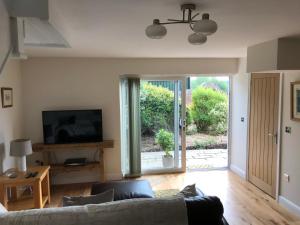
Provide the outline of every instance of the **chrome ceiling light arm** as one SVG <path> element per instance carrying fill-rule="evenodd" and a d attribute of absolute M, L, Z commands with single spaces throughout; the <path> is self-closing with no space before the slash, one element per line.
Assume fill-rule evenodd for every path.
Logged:
<path fill-rule="evenodd" d="M 195 4 L 181 4 L 182 16 L 182 20 L 174 19 L 168 19 L 167 22 L 160 22 L 159 19 L 154 19 L 152 24 L 147 27 L 145 32 L 148 37 L 152 39 L 160 39 L 164 37 L 167 33 L 167 29 L 162 25 L 177 24 L 189 24 L 189 26 L 194 33 L 190 35 L 188 39 L 191 44 L 202 44 L 206 42 L 207 38 L 206 36 L 215 33 L 217 29 L 217 25 L 215 21 L 209 19 L 209 14 L 205 13 L 202 16 L 202 20 L 193 20 L 200 14 L 198 13 L 192 15 L 193 11 L 197 8 Z"/>
<path fill-rule="evenodd" d="M 183 13 L 182 15 L 182 19 L 181 20 L 177 19 L 168 19 L 169 22 L 164 22 L 160 23 L 161 25 L 172 24 L 187 24 L 194 23 L 197 21 L 193 20 L 197 15 L 198 17 L 199 13 L 192 15 L 193 10 L 197 9 L 195 8 L 197 7 L 193 4 L 185 4 L 181 6 L 181 9 Z M 186 11 L 187 13 L 187 20 L 186 17 Z"/>

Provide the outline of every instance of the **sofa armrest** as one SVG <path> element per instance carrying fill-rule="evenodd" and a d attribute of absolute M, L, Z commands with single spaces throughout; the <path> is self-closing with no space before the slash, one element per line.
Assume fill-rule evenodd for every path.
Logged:
<path fill-rule="evenodd" d="M 114 189 L 114 201 L 127 199 L 138 198 L 153 198 L 154 196 L 151 186 L 149 182 L 145 180 L 125 180 L 120 181 L 113 181 L 102 183 L 97 183 L 92 185 L 91 195 L 95 195 L 108 190 L 110 189 Z"/>
<path fill-rule="evenodd" d="M 3 214 L 7 213 L 8 212 L 6 208 L 0 203 L 0 215 Z"/>
<path fill-rule="evenodd" d="M 204 197 L 205 195 L 200 189 L 196 187 L 196 190 L 197 196 Z"/>
<path fill-rule="evenodd" d="M 223 206 L 219 198 L 214 196 L 196 196 L 194 197 L 185 199 L 187 209 L 188 219 L 189 225 L 223 225 L 223 215 L 224 211 Z"/>

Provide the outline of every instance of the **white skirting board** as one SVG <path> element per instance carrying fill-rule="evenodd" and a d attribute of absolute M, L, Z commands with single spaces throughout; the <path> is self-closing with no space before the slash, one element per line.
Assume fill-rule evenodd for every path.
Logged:
<path fill-rule="evenodd" d="M 246 172 L 240 168 L 233 164 L 230 165 L 230 170 L 231 170 L 242 178 L 245 179 L 246 179 Z"/>
<path fill-rule="evenodd" d="M 280 204 L 292 213 L 300 217 L 300 206 L 299 206 L 282 196 L 279 196 L 279 204 Z"/>

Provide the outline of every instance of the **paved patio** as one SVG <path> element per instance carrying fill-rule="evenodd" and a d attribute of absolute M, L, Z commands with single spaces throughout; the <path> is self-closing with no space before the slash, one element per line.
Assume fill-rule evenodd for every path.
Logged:
<path fill-rule="evenodd" d="M 187 150 L 186 152 L 187 164 L 187 168 L 188 170 L 199 169 L 209 169 L 227 167 L 228 161 L 228 150 L 226 149 L 201 149 L 197 150 Z M 163 168 L 162 163 L 162 157 L 164 153 L 165 152 L 142 152 L 141 159 L 142 157 L 142 170 L 161 169 Z"/>

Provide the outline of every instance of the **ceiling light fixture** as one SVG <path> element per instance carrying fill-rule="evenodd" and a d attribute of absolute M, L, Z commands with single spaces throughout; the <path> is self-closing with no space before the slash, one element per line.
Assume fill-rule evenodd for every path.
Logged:
<path fill-rule="evenodd" d="M 183 13 L 181 20 L 175 19 L 168 19 L 168 22 L 162 22 L 158 19 L 154 19 L 152 24 L 147 27 L 145 31 L 147 37 L 154 39 L 160 39 L 164 37 L 167 33 L 167 28 L 163 25 L 176 24 L 189 24 L 189 25 L 193 32 L 188 38 L 189 43 L 197 45 L 204 44 L 207 40 L 207 36 L 212 34 L 216 32 L 218 27 L 216 22 L 210 19 L 208 13 L 204 13 L 201 20 L 193 20 L 200 14 L 198 13 L 192 16 L 192 12 L 196 9 L 196 4 L 184 4 L 180 6 Z"/>

